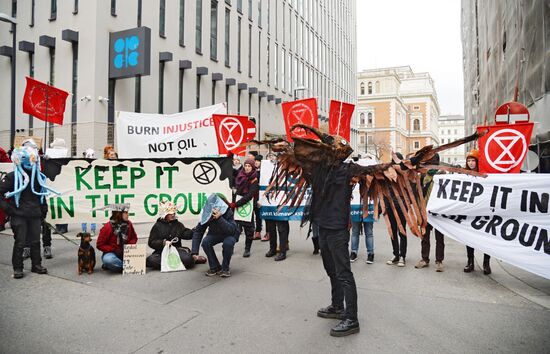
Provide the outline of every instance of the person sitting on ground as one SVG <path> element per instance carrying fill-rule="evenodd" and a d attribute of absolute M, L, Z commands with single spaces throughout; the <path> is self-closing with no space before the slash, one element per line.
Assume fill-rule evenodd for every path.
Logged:
<path fill-rule="evenodd" d="M 161 255 L 166 243 L 170 243 L 175 247 L 179 254 L 182 262 L 186 269 L 190 269 L 197 263 L 206 263 L 206 258 L 192 255 L 190 249 L 182 246 L 181 239 L 191 240 L 193 235 L 193 230 L 185 227 L 184 224 L 177 220 L 176 212 L 178 207 L 171 201 L 166 201 L 159 204 L 159 208 L 160 216 L 152 228 L 149 237 L 148 244 L 154 251 L 146 260 L 146 266 L 157 270 L 161 270 Z"/>
<path fill-rule="evenodd" d="M 123 253 L 125 244 L 136 244 L 138 240 L 134 227 L 128 217 L 128 212 L 131 204 L 126 203 L 124 204 L 111 204 L 95 210 L 111 209 L 112 213 L 109 221 L 101 229 L 96 244 L 97 249 L 103 252 L 102 259 L 103 264 L 101 268 L 117 272 L 121 272 L 123 268 Z"/>
<path fill-rule="evenodd" d="M 210 269 L 206 272 L 206 276 L 213 276 L 218 275 L 222 277 L 231 277 L 230 267 L 230 263 L 234 248 L 235 243 L 239 240 L 240 230 L 233 218 L 233 210 L 228 207 L 228 202 L 218 194 L 211 194 L 208 198 L 203 208 L 200 221 L 196 227 L 193 236 L 193 249 L 197 244 L 196 240 L 202 240 L 202 247 L 207 257 Z M 222 250 L 223 258 L 221 266 L 213 247 L 222 242 Z M 207 235 L 202 239 L 203 236 L 208 229 Z"/>
<path fill-rule="evenodd" d="M 243 168 L 239 173 L 235 179 L 235 190 L 234 201 L 230 204 L 230 208 L 233 209 L 241 207 L 251 201 L 254 206 L 254 199 L 259 192 L 259 186 L 258 175 L 255 167 L 254 160 L 247 159 L 244 164 Z M 254 235 L 254 217 L 252 217 L 251 221 L 237 221 L 237 225 L 239 226 L 239 233 L 243 228 L 246 236 L 244 256 L 245 258 L 249 257 Z"/>

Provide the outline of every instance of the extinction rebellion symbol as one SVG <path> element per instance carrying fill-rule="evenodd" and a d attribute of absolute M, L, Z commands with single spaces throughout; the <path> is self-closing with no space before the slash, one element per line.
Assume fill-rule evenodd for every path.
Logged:
<path fill-rule="evenodd" d="M 201 184 L 206 185 L 212 183 L 216 179 L 217 175 L 217 171 L 215 167 L 212 163 L 208 162 L 199 162 L 193 169 L 193 176 L 196 181 Z"/>
<path fill-rule="evenodd" d="M 239 215 L 240 216 L 244 218 L 249 216 L 251 214 L 252 210 L 252 204 L 250 203 L 248 203 L 241 206 L 241 207 L 236 210 Z"/>

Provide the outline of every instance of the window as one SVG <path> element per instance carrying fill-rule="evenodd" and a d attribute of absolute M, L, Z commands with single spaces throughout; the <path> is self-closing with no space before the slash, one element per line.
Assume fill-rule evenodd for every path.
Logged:
<path fill-rule="evenodd" d="M 420 131 L 420 120 L 418 119 L 414 119 L 413 124 L 413 130 L 416 131 Z"/>
<path fill-rule="evenodd" d="M 364 82 L 361 82 L 360 87 L 360 94 L 363 95 L 365 94 L 365 86 Z"/>
<path fill-rule="evenodd" d="M 258 27 L 262 28 L 262 0 L 258 0 Z"/>
<path fill-rule="evenodd" d="M 266 42 L 267 44 L 267 85 L 270 86 L 270 54 L 271 56 L 270 49 L 270 38 L 268 37 Z"/>
<path fill-rule="evenodd" d="M 360 144 L 363 144 L 364 146 L 365 142 L 365 135 L 361 135 L 360 138 Z"/>
<path fill-rule="evenodd" d="M 180 0 L 179 15 L 179 45 L 183 47 L 185 46 L 184 43 L 184 35 L 185 15 L 185 0 Z"/>
<path fill-rule="evenodd" d="M 237 42 L 238 40 L 237 47 L 238 45 L 237 52 L 238 50 L 237 59 L 237 67 L 239 74 L 241 71 L 241 57 L 242 37 L 241 32 L 242 22 L 242 18 L 240 17 L 238 17 L 238 33 Z"/>
<path fill-rule="evenodd" d="M 78 14 L 79 6 L 79 0 L 74 0 L 73 14 Z M 33 4 L 34 2 L 34 0 L 33 0 Z"/>
<path fill-rule="evenodd" d="M 237 0 L 237 10 L 240 14 L 244 13 L 242 11 L 242 0 Z"/>
<path fill-rule="evenodd" d="M 373 119 L 372 112 L 369 112 L 367 116 L 367 122 L 368 126 L 372 126 L 373 122 Z"/>
<path fill-rule="evenodd" d="M 225 11 L 225 43 L 224 47 L 225 51 L 225 65 L 230 68 L 230 9 L 226 8 Z"/>
<path fill-rule="evenodd" d="M 364 113 L 360 113 L 360 125 L 364 125 L 365 123 L 365 115 Z"/>
<path fill-rule="evenodd" d="M 115 16 L 115 17 L 117 16 L 116 11 L 116 0 L 111 0 L 111 16 Z"/>
<path fill-rule="evenodd" d="M 368 82 L 368 94 L 372 94 L 373 93 L 372 86 L 372 82 Z"/>
<path fill-rule="evenodd" d="M 31 3 L 31 17 L 29 26 L 32 27 L 34 27 L 35 13 L 35 0 L 32 0 Z"/>
<path fill-rule="evenodd" d="M 373 145 L 373 136 L 369 136 L 371 135 L 367 136 L 367 145 Z"/>
<path fill-rule="evenodd" d="M 252 0 L 248 0 L 248 18 L 251 22 L 253 18 L 253 16 L 252 11 L 253 13 L 252 4 Z"/>
<path fill-rule="evenodd" d="M 278 49 L 278 45 L 279 44 L 275 43 L 274 60 L 275 67 L 274 72 L 274 86 L 277 91 L 278 88 L 279 68 L 279 60 Z"/>
<path fill-rule="evenodd" d="M 285 48 L 282 48 L 281 52 L 280 71 L 281 75 L 280 76 L 280 86 L 283 93 L 286 92 L 286 82 L 285 78 L 286 70 L 286 52 Z"/>
<path fill-rule="evenodd" d="M 196 75 L 196 107 L 197 109 L 200 108 L 200 87 L 201 75 Z"/>
<path fill-rule="evenodd" d="M 416 105 L 414 105 L 413 108 L 413 110 L 420 110 L 420 106 Z"/>
<path fill-rule="evenodd" d="M 195 39 L 196 45 L 196 52 L 200 54 L 202 54 L 202 0 L 197 0 L 196 3 L 196 35 Z"/>
<path fill-rule="evenodd" d="M 211 3 L 211 9 L 210 18 L 211 22 L 210 31 L 210 58 L 213 60 L 217 60 L 217 13 L 218 1 L 216 0 L 212 0 Z"/>
<path fill-rule="evenodd" d="M 419 141 L 414 141 L 414 149 L 419 149 L 420 147 Z"/>
<path fill-rule="evenodd" d="M 258 81 L 261 82 L 261 31 L 259 31 L 258 34 Z"/>
<path fill-rule="evenodd" d="M 56 20 L 57 14 L 57 0 L 51 0 L 50 15 L 50 16 L 49 20 L 51 21 Z M 33 23 L 34 25 L 34 20 Z"/>
<path fill-rule="evenodd" d="M 166 62 L 162 61 L 159 64 L 159 81 L 158 92 L 158 113 L 162 114 L 163 112 L 164 91 L 164 73 L 165 63 Z"/>
<path fill-rule="evenodd" d="M 165 38 L 165 25 L 166 13 L 165 8 L 166 10 L 166 5 L 165 0 L 160 0 L 159 7 L 159 35 L 160 37 Z"/>
<path fill-rule="evenodd" d="M 252 33 L 251 35 L 252 30 L 252 26 L 253 25 L 249 24 L 248 39 L 248 76 L 251 77 L 252 77 L 252 65 L 251 60 L 252 42 Z"/>

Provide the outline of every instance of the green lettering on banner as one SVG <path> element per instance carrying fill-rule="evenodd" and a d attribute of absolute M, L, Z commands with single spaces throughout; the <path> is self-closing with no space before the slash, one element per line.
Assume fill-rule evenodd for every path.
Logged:
<path fill-rule="evenodd" d="M 87 183 L 84 179 L 84 176 L 91 170 L 91 166 L 87 168 L 75 167 L 76 188 L 78 192 L 79 191 L 81 190 L 81 185 L 85 185 L 89 191 L 92 189 L 91 185 Z"/>
<path fill-rule="evenodd" d="M 149 203 L 148 203 L 151 198 L 155 198 L 157 197 L 156 194 L 148 194 L 144 199 L 144 209 L 146 213 L 150 216 L 154 216 L 158 214 L 158 202 L 152 203 L 151 206 L 152 210 L 149 209 Z"/>
<path fill-rule="evenodd" d="M 52 219 L 55 219 L 56 216 L 54 202 L 54 198 L 52 197 L 49 198 L 49 202 L 50 214 Z"/>
<path fill-rule="evenodd" d="M 196 215 L 200 214 L 201 211 L 204 204 L 202 202 L 202 194 L 205 194 L 203 193 L 199 193 L 197 196 L 197 210 L 193 210 L 192 195 L 192 193 L 189 193 L 188 196 L 188 200 L 189 210 L 192 214 Z"/>
<path fill-rule="evenodd" d="M 145 171 L 141 168 L 136 167 L 132 167 L 131 169 L 130 167 L 130 186 L 132 189 L 135 188 L 135 181 L 144 177 L 145 175 Z"/>
<path fill-rule="evenodd" d="M 96 210 L 94 210 L 96 207 L 96 200 L 99 199 L 100 199 L 100 195 L 87 195 L 86 194 L 85 199 L 91 200 L 91 203 L 92 215 L 95 219 L 97 212 L 96 214 Z"/>
<path fill-rule="evenodd" d="M 100 184 L 104 179 L 104 177 L 103 173 L 108 170 L 108 167 L 100 166 L 95 166 L 94 170 L 95 184 L 95 188 L 99 190 L 106 189 L 110 189 L 110 185 L 108 184 Z M 100 172 L 102 173 L 100 176 Z"/>
<path fill-rule="evenodd" d="M 114 166 L 112 170 L 113 176 L 113 188 L 116 189 L 124 189 L 128 188 L 128 186 L 123 184 L 119 184 L 119 183 L 123 178 L 124 177 L 119 175 L 119 172 L 127 171 L 129 167 L 121 165 L 120 165 L 118 166 Z"/>
<path fill-rule="evenodd" d="M 168 188 L 172 188 L 173 184 L 173 172 L 176 171 L 176 172 L 180 170 L 179 169 L 177 166 L 171 166 L 169 167 L 165 167 L 164 170 L 168 172 Z"/>
<path fill-rule="evenodd" d="M 109 204 L 108 196 L 109 197 L 106 193 L 104 196 L 103 194 L 104 203 L 103 205 L 105 206 Z M 106 218 L 109 217 L 109 213 L 108 215 L 109 209 L 105 209 L 104 212 L 104 214 Z"/>
<path fill-rule="evenodd" d="M 160 182 L 161 176 L 163 173 L 162 167 L 161 166 L 157 166 L 156 169 L 156 188 L 159 189 L 160 189 Z"/>
<path fill-rule="evenodd" d="M 62 198 L 62 197 L 57 196 L 59 197 L 55 197 L 55 203 L 57 206 L 57 210 L 58 218 L 62 218 L 62 207 L 70 217 L 74 217 L 74 198 L 73 196 L 69 196 L 69 206 L 66 205 Z"/>
<path fill-rule="evenodd" d="M 174 197 L 174 201 L 173 201 L 176 206 L 180 205 L 182 206 L 181 210 L 177 210 L 177 214 L 179 214 L 181 215 L 185 213 L 187 209 L 187 199 L 184 193 L 179 193 Z M 180 198 L 183 199 L 183 203 L 181 205 L 179 202 Z"/>
<path fill-rule="evenodd" d="M 160 193 L 158 197 L 159 203 L 162 202 L 171 201 L 172 199 L 170 195 L 169 194 L 161 193 Z"/>

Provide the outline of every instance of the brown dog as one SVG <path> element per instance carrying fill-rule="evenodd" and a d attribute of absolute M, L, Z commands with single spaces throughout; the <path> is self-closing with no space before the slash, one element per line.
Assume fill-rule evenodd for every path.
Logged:
<path fill-rule="evenodd" d="M 81 238 L 81 243 L 78 252 L 78 273 L 80 276 L 85 269 L 88 274 L 92 274 L 96 263 L 95 252 L 94 248 L 90 244 L 92 239 L 90 233 L 82 232 L 76 235 Z"/>

